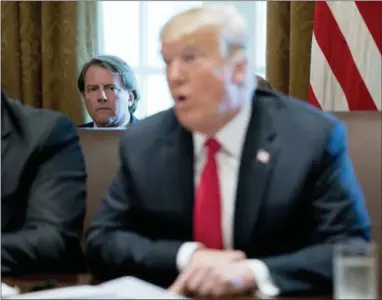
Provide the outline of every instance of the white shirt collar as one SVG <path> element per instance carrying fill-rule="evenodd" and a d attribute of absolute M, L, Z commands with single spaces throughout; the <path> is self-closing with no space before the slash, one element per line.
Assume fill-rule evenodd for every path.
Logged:
<path fill-rule="evenodd" d="M 117 127 L 114 128 L 125 128 L 129 125 L 130 121 L 130 119 L 122 125 Z M 93 121 L 93 128 L 108 128 L 106 127 L 98 127 L 96 123 L 96 122 Z"/>
<path fill-rule="evenodd" d="M 237 115 L 217 133 L 215 137 L 222 147 L 222 151 L 226 152 L 230 156 L 232 156 L 236 158 L 240 158 L 249 123 L 251 117 L 252 107 L 252 94 L 250 93 L 251 97 L 245 101 L 241 109 Z M 199 158 L 203 150 L 205 142 L 208 138 L 207 136 L 198 132 L 193 132 L 194 152 L 195 157 Z"/>

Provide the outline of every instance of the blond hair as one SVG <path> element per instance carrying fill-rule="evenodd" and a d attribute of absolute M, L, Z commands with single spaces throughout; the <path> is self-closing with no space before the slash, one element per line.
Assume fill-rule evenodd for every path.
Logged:
<path fill-rule="evenodd" d="M 174 16 L 162 27 L 160 34 L 160 39 L 162 43 L 164 42 L 178 39 L 185 35 L 190 34 L 200 29 L 211 26 L 218 26 L 220 30 L 221 40 L 221 55 L 235 60 L 241 58 L 246 54 L 247 48 L 247 42 L 248 38 L 247 33 L 247 25 L 244 18 L 241 15 L 234 7 L 225 5 L 212 5 L 189 9 Z"/>

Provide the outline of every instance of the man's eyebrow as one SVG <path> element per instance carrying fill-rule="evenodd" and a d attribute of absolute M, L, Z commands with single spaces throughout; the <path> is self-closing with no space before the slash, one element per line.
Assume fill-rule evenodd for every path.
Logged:
<path fill-rule="evenodd" d="M 188 44 L 184 46 L 184 47 L 181 51 L 181 53 L 188 52 L 201 52 L 201 48 L 200 50 L 196 45 L 192 44 Z M 166 53 L 164 53 L 164 52 L 160 50 L 159 53 L 164 60 L 166 60 Z"/>
<path fill-rule="evenodd" d="M 192 52 L 199 51 L 199 49 L 193 44 L 188 44 L 184 47 L 183 51 L 188 52 Z"/>
<path fill-rule="evenodd" d="M 108 87 L 113 86 L 117 86 L 116 84 L 112 83 L 106 83 L 108 84 L 104 84 L 103 86 Z M 99 85 L 95 84 L 87 84 L 86 87 L 99 87 Z"/>

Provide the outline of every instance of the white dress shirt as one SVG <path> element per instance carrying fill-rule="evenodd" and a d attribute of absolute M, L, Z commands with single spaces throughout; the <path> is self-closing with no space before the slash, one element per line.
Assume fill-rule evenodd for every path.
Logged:
<path fill-rule="evenodd" d="M 239 168 L 245 138 L 251 115 L 252 107 L 251 108 L 252 100 L 248 99 L 239 113 L 236 117 L 216 134 L 215 139 L 221 144 L 221 149 L 216 156 L 220 186 L 221 196 L 223 243 L 225 249 L 233 249 L 233 233 L 234 215 Z M 267 266 L 262 261 L 255 259 L 248 259 L 248 264 L 253 272 L 258 288 L 256 292 L 257 296 L 273 297 L 279 295 L 279 290 L 273 283 Z M 198 133 L 193 133 L 195 174 L 195 189 L 198 187 L 201 174 L 205 164 L 206 152 L 204 145 L 208 137 Z M 194 252 L 201 245 L 196 242 L 186 242 L 181 247 L 177 255 L 177 266 L 180 272 L 185 268 Z"/>
<path fill-rule="evenodd" d="M 127 129 L 125 128 L 129 125 L 130 121 L 130 117 L 129 120 L 122 125 L 117 127 L 98 127 L 94 121 L 93 122 L 93 128 L 107 128 L 111 129 L 109 128 L 118 129 Z"/>

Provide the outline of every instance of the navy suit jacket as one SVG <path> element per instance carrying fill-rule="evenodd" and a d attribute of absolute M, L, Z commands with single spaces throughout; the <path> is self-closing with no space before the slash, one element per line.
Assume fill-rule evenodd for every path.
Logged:
<path fill-rule="evenodd" d="M 370 224 L 362 192 L 354 173 L 347 147 L 345 126 L 341 121 L 302 102 L 268 90 L 257 89 L 253 95 L 252 114 L 245 140 L 240 166 L 234 216 L 234 248 L 245 252 L 248 258 L 261 259 L 268 267 L 275 283 L 283 293 L 326 292 L 332 289 L 332 258 L 333 244 L 337 242 L 369 240 Z M 192 134 L 181 126 L 176 117 L 173 108 L 150 117 L 127 129 L 122 138 L 120 146 L 121 166 L 87 234 L 87 257 L 91 271 L 97 278 L 110 278 L 126 275 L 134 275 L 163 286 L 169 286 L 177 277 L 176 256 L 183 242 L 193 240 L 194 170 L 194 156 Z M 266 164 L 256 159 L 256 154 L 260 148 L 269 153 L 270 161 Z"/>

